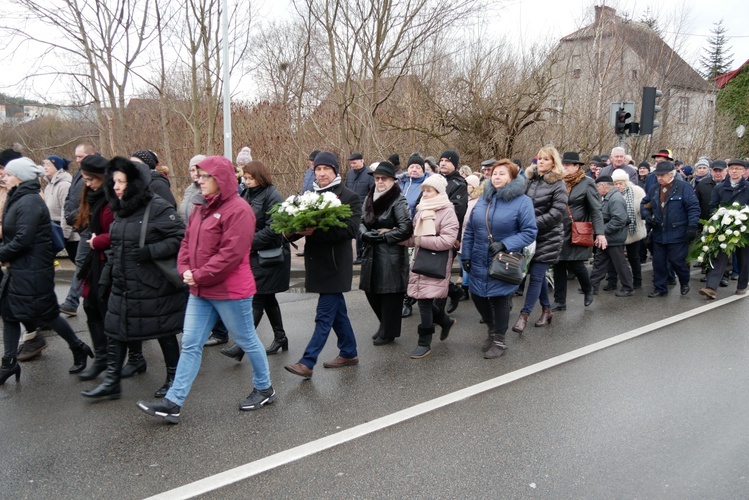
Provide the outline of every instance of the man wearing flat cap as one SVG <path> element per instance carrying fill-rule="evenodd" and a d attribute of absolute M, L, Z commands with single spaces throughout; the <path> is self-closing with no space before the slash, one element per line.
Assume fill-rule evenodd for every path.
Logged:
<path fill-rule="evenodd" d="M 357 194 L 361 200 L 365 199 L 370 189 L 374 184 L 373 176 L 369 175 L 369 170 L 365 167 L 362 153 L 357 152 L 350 155 L 347 159 L 349 166 L 349 171 L 346 175 L 346 179 L 345 186 L 349 189 Z M 354 264 L 361 264 L 362 242 L 361 237 L 357 231 L 356 240 L 356 256 Z"/>
<path fill-rule="evenodd" d="M 667 295 L 668 270 L 666 264 L 670 264 L 680 283 L 680 293 L 685 296 L 690 290 L 689 284 L 690 274 L 687 258 L 690 242 L 697 235 L 700 213 L 700 206 L 694 191 L 688 183 L 678 178 L 673 161 L 659 161 L 653 174 L 657 177 L 657 184 L 651 187 L 641 204 L 641 216 L 652 225 L 653 280 L 654 288 L 648 297 L 658 297 Z"/>

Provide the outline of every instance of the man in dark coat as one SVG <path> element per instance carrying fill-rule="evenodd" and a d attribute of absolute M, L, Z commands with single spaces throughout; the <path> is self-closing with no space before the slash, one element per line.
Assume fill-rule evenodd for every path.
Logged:
<path fill-rule="evenodd" d="M 460 240 L 463 234 L 462 227 L 468 204 L 468 196 L 467 183 L 457 170 L 459 163 L 459 156 L 457 152 L 453 150 L 445 150 L 440 157 L 439 168 L 439 173 L 446 179 L 447 183 L 446 193 L 454 208 L 459 224 L 458 238 L 455 243 L 456 252 L 460 247 Z M 449 294 L 450 302 L 446 312 L 449 314 L 456 310 L 463 295 L 463 289 L 451 281 L 449 287 Z"/>
<path fill-rule="evenodd" d="M 749 206 L 749 182 L 743 177 L 747 166 L 741 158 L 728 161 L 729 178 L 717 185 L 712 193 L 709 209 L 711 216 L 720 206 L 727 206 L 736 203 L 740 205 L 739 209 Z M 729 256 L 721 251 L 711 262 L 712 266 L 708 270 L 706 287 L 701 289 L 698 293 L 710 299 L 717 299 L 716 291 L 720 283 L 724 278 L 724 274 L 729 262 Z M 737 248 L 736 252 L 739 268 L 739 272 L 736 295 L 745 295 L 749 281 L 749 247 Z M 702 184 L 706 179 L 697 184 Z"/>
<path fill-rule="evenodd" d="M 614 186 L 613 179 L 609 176 L 599 176 L 595 182 L 599 193 L 602 197 L 602 212 L 605 230 L 606 246 L 596 241 L 599 248 L 594 258 L 593 269 L 591 275 L 591 283 L 594 290 L 598 289 L 600 283 L 605 276 L 610 265 L 614 267 L 623 287 L 614 294 L 618 297 L 626 297 L 634 294 L 633 278 L 631 270 L 627 263 L 624 251 L 628 228 L 627 206 L 624 198 Z"/>
<path fill-rule="evenodd" d="M 666 296 L 668 292 L 667 285 L 668 276 L 667 263 L 671 264 L 673 270 L 679 278 L 682 296 L 690 291 L 689 282 L 690 276 L 689 267 L 686 261 L 690 242 L 697 234 L 700 212 L 699 203 L 692 187 L 677 176 L 673 162 L 669 161 L 662 161 L 657 164 L 654 174 L 658 183 L 652 186 L 641 203 L 641 216 L 652 225 L 653 257 L 653 277 L 654 289 L 648 297 Z"/>
<path fill-rule="evenodd" d="M 374 180 L 369 169 L 365 168 L 362 153 L 353 153 L 348 158 L 349 165 L 350 169 L 346 176 L 345 186 L 358 195 L 360 200 L 364 200 L 372 186 L 374 185 Z M 357 233 L 356 238 L 356 257 L 354 264 L 361 264 L 362 242 L 360 235 Z"/>
<path fill-rule="evenodd" d="M 717 185 L 725 181 L 727 165 L 724 160 L 714 160 L 711 166 L 711 175 L 701 180 L 695 187 L 695 193 L 700 205 L 700 219 L 708 219 L 712 214 L 710 207 L 712 194 Z"/>
<path fill-rule="evenodd" d="M 611 152 L 610 161 L 611 159 L 611 164 L 602 168 L 598 174 L 600 176 L 612 176 L 614 171 L 620 169 L 624 171 L 628 174 L 629 180 L 635 184 L 638 182 L 638 177 L 637 170 L 626 163 L 626 153 L 624 148 L 620 147 L 614 147 Z"/>
<path fill-rule="evenodd" d="M 315 364 L 332 328 L 335 332 L 338 339 L 339 355 L 333 360 L 322 365 L 326 368 L 337 368 L 359 364 L 356 340 L 347 312 L 346 302 L 343 293 L 351 290 L 353 271 L 353 258 L 350 241 L 358 234 L 362 212 L 362 204 L 359 196 L 341 183 L 338 161 L 334 154 L 329 152 L 320 152 L 315 159 L 315 169 L 316 181 L 313 187 L 317 193 L 331 192 L 337 195 L 341 203 L 350 206 L 352 213 L 345 221 L 346 228 L 332 228 L 326 231 L 318 229 L 309 229 L 296 234 L 292 239 L 306 237 L 305 248 L 305 287 L 308 292 L 319 293 L 315 323 L 316 327 L 303 356 L 298 363 L 284 367 L 286 370 L 307 379 L 311 378 Z"/>

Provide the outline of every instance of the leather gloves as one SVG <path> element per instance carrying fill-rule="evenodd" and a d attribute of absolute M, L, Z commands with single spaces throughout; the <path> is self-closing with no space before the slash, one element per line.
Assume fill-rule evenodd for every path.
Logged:
<path fill-rule="evenodd" d="M 492 256 L 493 256 L 500 252 L 505 250 L 505 248 L 504 244 L 500 241 L 499 242 L 495 242 L 490 245 L 489 250 Z"/>

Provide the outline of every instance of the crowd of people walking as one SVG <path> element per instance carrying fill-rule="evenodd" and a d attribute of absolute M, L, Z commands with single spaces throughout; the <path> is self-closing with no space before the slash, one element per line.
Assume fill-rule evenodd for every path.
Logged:
<path fill-rule="evenodd" d="M 271 169 L 242 148 L 234 164 L 224 157 L 197 155 L 189 161 L 190 182 L 178 204 L 155 153 L 142 149 L 127 157 L 103 158 L 90 143 L 76 146 L 77 173 L 69 174 L 70 160 L 52 154 L 40 166 L 10 149 L 0 152 L 2 183 L 0 262 L 4 264 L 0 295 L 4 347 L 0 383 L 21 378 L 21 362 L 37 356 L 48 346 L 39 330 L 52 329 L 66 341 L 74 358 L 69 371 L 84 381 L 104 380 L 80 393 L 90 399 L 120 399 L 121 380 L 148 370 L 141 343 L 155 338 L 162 349 L 166 379 L 150 400 L 137 401 L 140 411 L 176 424 L 199 370 L 204 347 L 235 341 L 220 352 L 241 363 L 246 353 L 252 366 L 251 391 L 238 407 L 254 411 L 276 400 L 267 357 L 291 349 L 277 295 L 290 289 L 291 247 L 304 238 L 305 290 L 318 295 L 314 327 L 300 360 L 283 367 L 290 373 L 309 381 L 332 329 L 337 338 L 338 355 L 322 365 L 333 370 L 359 364 L 357 337 L 349 317 L 344 293 L 352 290 L 354 265 L 361 265 L 359 284 L 376 319 L 365 333 L 379 347 L 404 337 L 402 321 L 417 306 L 419 316 L 410 357 L 416 361 L 430 355 L 435 332 L 443 342 L 457 326 L 452 311 L 470 299 L 488 332 L 479 349 L 487 360 L 505 355 L 513 297 L 521 295 L 523 304 L 511 330 L 522 335 L 529 323 L 543 328 L 568 307 L 568 280 L 577 279 L 585 308 L 593 303 L 602 283 L 619 298 L 629 297 L 644 286 L 641 266 L 650 251 L 653 262 L 652 298 L 667 295 L 678 278 L 680 295 L 690 293 L 689 249 L 704 221 L 721 206 L 734 203 L 749 207 L 746 162 L 699 159 L 691 177 L 678 168 L 669 150 L 662 150 L 636 167 L 621 147 L 586 164 L 574 150 L 561 154 L 552 146 L 543 146 L 524 171 L 520 159 L 486 159 L 477 175 L 449 148 L 436 160 L 413 152 L 401 172 L 398 154 L 366 168 L 361 152 L 348 156 L 349 172 L 343 176 L 335 153 L 312 151 L 301 190 L 334 196 L 351 210 L 340 226 L 325 230 L 311 226 L 285 235 L 273 230 L 273 208 L 284 200 L 273 182 Z M 738 279 L 736 294 L 745 294 L 749 277 L 749 249 L 740 247 L 733 256 L 722 252 L 705 269 L 700 295 L 712 300 L 734 273 Z M 66 299 L 58 306 L 54 278 L 58 234 L 76 268 Z M 81 296 L 93 349 L 77 336 L 62 315 L 76 316 Z M 264 348 L 255 330 L 265 315 L 271 325 L 274 340 Z M 459 282 L 452 282 L 455 258 L 460 265 Z M 538 302 L 540 316 L 531 318 Z"/>

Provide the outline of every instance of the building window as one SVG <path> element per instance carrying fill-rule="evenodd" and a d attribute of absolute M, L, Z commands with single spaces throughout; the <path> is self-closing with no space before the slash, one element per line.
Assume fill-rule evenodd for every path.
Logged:
<path fill-rule="evenodd" d="M 678 123 L 684 124 L 688 124 L 689 112 L 689 97 L 678 97 Z"/>
<path fill-rule="evenodd" d="M 710 100 L 707 101 L 707 106 L 709 110 L 712 110 L 714 106 L 714 101 Z"/>
<path fill-rule="evenodd" d="M 571 57 L 570 66 L 572 69 L 572 78 L 579 79 L 581 75 L 580 62 L 580 55 L 574 55 Z"/>
<path fill-rule="evenodd" d="M 572 78 L 575 79 L 579 79 L 581 76 L 581 69 L 577 68 L 578 69 L 574 69 L 572 73 Z"/>
<path fill-rule="evenodd" d="M 556 124 L 562 124 L 562 100 L 551 100 L 551 123 Z"/>

